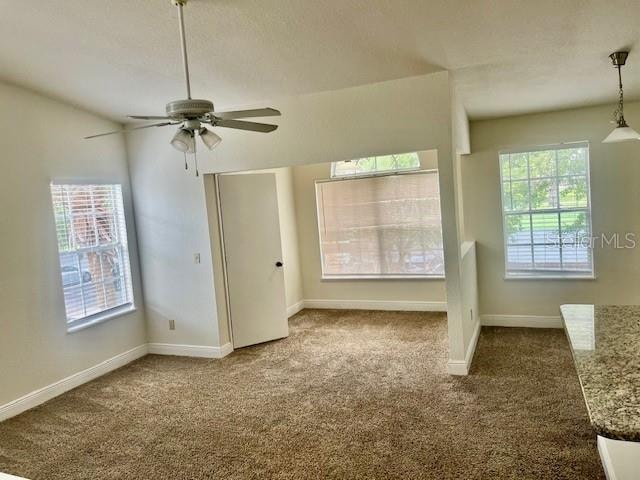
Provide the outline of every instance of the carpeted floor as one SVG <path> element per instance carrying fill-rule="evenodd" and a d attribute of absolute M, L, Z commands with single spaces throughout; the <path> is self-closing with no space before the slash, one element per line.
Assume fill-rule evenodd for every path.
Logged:
<path fill-rule="evenodd" d="M 0 470 L 38 480 L 100 479 L 155 480 L 248 478 L 513 479 L 604 479 L 567 342 L 561 330 L 483 328 L 471 375 L 463 378 L 446 375 L 446 320 L 444 314 L 305 310 L 290 320 L 291 336 L 287 339 L 240 350 L 221 360 L 149 356 L 57 398 L 40 407 L 0 424 Z"/>

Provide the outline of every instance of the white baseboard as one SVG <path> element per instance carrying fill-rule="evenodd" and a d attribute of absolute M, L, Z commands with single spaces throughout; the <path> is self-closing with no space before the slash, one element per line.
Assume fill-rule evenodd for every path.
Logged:
<path fill-rule="evenodd" d="M 4 405 L 0 405 L 0 422 L 24 412 L 58 396 L 72 389 L 108 373 L 150 353 L 169 355 L 214 358 L 221 358 L 231 353 L 233 349 L 231 342 L 219 347 L 151 343 L 141 345 L 104 361 L 94 366 L 72 375 L 21 397 Z"/>
<path fill-rule="evenodd" d="M 300 300 L 300 301 L 288 307 L 287 308 L 287 318 L 291 317 L 299 312 L 305 308 L 305 302 L 304 300 Z"/>
<path fill-rule="evenodd" d="M 19 477 L 3 473 L 0 472 L 0 480 L 28 480 L 23 477 Z"/>
<path fill-rule="evenodd" d="M 209 346 L 189 345 L 158 343 L 148 343 L 148 352 L 151 354 L 207 358 L 222 358 L 231 353 L 234 350 L 230 342 L 219 347 Z"/>
<path fill-rule="evenodd" d="M 481 315 L 481 324 L 484 326 L 520 327 L 531 328 L 563 328 L 562 321 L 559 316 L 540 316 L 518 315 Z"/>
<path fill-rule="evenodd" d="M 477 322 L 470 342 L 467 348 L 464 361 L 460 360 L 449 360 L 447 364 L 447 370 L 450 375 L 468 375 L 470 370 L 480 333 L 481 329 L 481 322 Z"/>
<path fill-rule="evenodd" d="M 148 352 L 147 344 L 144 344 L 106 360 L 94 366 L 74 374 L 40 389 L 34 391 L 7 404 L 0 406 L 0 422 L 35 407 L 68 391 L 125 365 L 141 357 L 145 356 Z"/>
<path fill-rule="evenodd" d="M 408 301 L 387 301 L 365 300 L 335 300 L 311 299 L 309 300 L 304 300 L 304 308 L 325 309 L 342 309 L 365 310 L 405 311 L 423 311 L 446 312 L 447 307 L 446 302 Z"/>

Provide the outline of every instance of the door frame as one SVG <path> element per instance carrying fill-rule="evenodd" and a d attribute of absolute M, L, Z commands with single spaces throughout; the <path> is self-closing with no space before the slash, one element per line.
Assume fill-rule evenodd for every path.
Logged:
<path fill-rule="evenodd" d="M 233 325 L 231 309 L 229 289 L 227 267 L 227 257 L 225 244 L 224 227 L 222 219 L 222 210 L 219 180 L 221 173 L 215 173 L 213 177 L 215 189 L 216 211 L 216 219 L 219 237 L 219 249 L 222 256 L 221 260 L 222 270 L 223 290 L 225 309 L 226 322 L 228 331 L 229 340 L 234 349 L 233 329 Z M 220 325 L 220 320 L 218 322 Z"/>

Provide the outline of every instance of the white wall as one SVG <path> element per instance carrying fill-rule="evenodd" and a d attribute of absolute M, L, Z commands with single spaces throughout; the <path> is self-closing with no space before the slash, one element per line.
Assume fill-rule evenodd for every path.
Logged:
<path fill-rule="evenodd" d="M 322 280 L 315 184 L 316 180 L 330 179 L 331 163 L 320 163 L 293 167 L 294 176 L 295 196 L 304 296 L 305 300 L 338 301 L 379 301 L 433 304 L 439 308 L 446 309 L 446 287 L 444 279 L 370 280 Z M 422 169 L 437 169 L 437 151 L 420 152 Z"/>
<path fill-rule="evenodd" d="M 130 134 L 127 139 L 141 262 L 144 279 L 144 292 L 149 343 L 164 343 L 184 345 L 221 346 L 214 289 L 213 268 L 211 242 L 203 176 L 196 177 L 193 168 L 188 171 L 184 171 L 184 162 L 162 136 L 172 133 L 164 131 L 154 135 Z M 175 320 L 175 330 L 169 330 L 169 320 Z M 200 264 L 195 264 L 194 254 L 200 254 Z"/>
<path fill-rule="evenodd" d="M 261 106 L 272 106 L 282 111 L 282 117 L 272 117 L 263 120 L 281 125 L 274 133 L 262 134 L 220 128 L 216 130 L 224 140 L 213 152 L 202 152 L 200 158 L 203 172 L 236 171 L 328 162 L 362 157 L 373 154 L 381 155 L 400 152 L 451 148 L 451 114 L 449 100 L 449 77 L 447 71 L 434 74 L 407 78 L 344 89 L 265 101 Z M 174 132 L 166 129 L 141 132 L 145 137 L 155 136 L 167 143 Z M 167 157 L 180 160 L 180 154 L 167 151 Z"/>
<path fill-rule="evenodd" d="M 455 215 L 448 216 L 456 221 L 449 226 L 450 230 L 449 236 L 456 239 L 456 250 L 448 252 L 450 256 L 456 256 L 455 260 L 449 260 L 449 265 L 454 264 L 457 268 L 451 268 L 452 272 L 447 271 L 447 275 L 452 277 L 447 284 L 448 291 L 452 291 L 456 298 L 449 297 L 450 308 L 448 314 L 449 319 L 448 326 L 450 350 L 450 359 L 448 365 L 448 372 L 454 374 L 467 374 L 471 365 L 480 324 L 480 318 L 478 310 L 478 289 L 476 263 L 476 246 L 472 235 L 468 235 L 465 223 L 464 208 L 466 197 L 462 184 L 463 170 L 463 155 L 470 153 L 469 120 L 452 83 L 450 87 L 451 123 L 453 144 L 450 177 L 448 181 L 453 186 L 452 199 L 448 203 L 449 207 L 455 210 Z"/>
<path fill-rule="evenodd" d="M 132 211 L 126 154 L 123 139 L 118 135 L 91 141 L 83 140 L 84 135 L 117 129 L 118 125 L 83 111 L 14 86 L 0 83 L 0 103 L 4 111 L 0 119 L 0 146 L 3 180 L 0 196 L 2 211 L 0 218 L 0 310 L 0 405 L 88 368 L 146 342 L 136 243 L 136 231 Z M 135 301 L 138 311 L 72 334 L 67 334 L 64 303 L 49 185 L 52 179 L 81 179 L 122 183 Z"/>
<path fill-rule="evenodd" d="M 448 72 L 439 73 L 265 102 L 281 110 L 280 129 L 268 135 L 222 129 L 218 129 L 224 141 L 213 151 L 200 154 L 201 172 L 237 171 L 326 162 L 407 151 L 438 150 L 447 282 L 447 297 L 451 316 L 460 315 L 459 296 L 459 247 L 456 223 L 450 94 Z M 148 305 L 149 330 L 153 337 L 173 341 L 163 327 L 171 315 L 179 316 L 179 323 L 188 327 L 179 335 L 180 342 L 194 344 L 216 341 L 216 309 L 213 292 L 211 247 L 205 255 L 209 239 L 202 178 L 197 179 L 181 171 L 182 156 L 167 145 L 174 131 L 166 128 L 146 130 L 131 134 L 128 144 L 142 255 L 141 259 Z M 194 250 L 202 253 L 202 264 L 194 267 L 191 257 Z M 463 357 L 462 341 L 458 341 L 449 354 Z M 456 322 L 453 335 L 462 338 L 460 322 Z"/>
<path fill-rule="evenodd" d="M 467 241 L 462 244 L 461 253 L 461 279 L 463 343 L 465 351 L 465 359 L 467 369 L 469 368 L 475 348 L 476 337 L 479 333 L 480 319 L 477 273 L 476 243 L 473 241 Z"/>
<path fill-rule="evenodd" d="M 613 126 L 609 123 L 614 105 L 475 122 L 471 124 L 473 153 L 463 158 L 463 181 L 465 196 L 465 221 L 467 234 L 477 241 L 478 274 L 480 289 L 480 308 L 483 314 L 498 315 L 557 316 L 562 303 L 605 303 L 637 304 L 640 300 L 640 188 L 640 142 L 629 142 L 617 144 L 602 144 L 601 140 L 610 132 Z M 632 232 L 637 236 L 639 246 L 633 249 L 597 248 L 594 253 L 596 280 L 504 280 L 504 251 L 501 212 L 499 165 L 498 152 L 503 149 L 585 140 L 590 141 L 591 194 L 593 231 L 595 235 Z M 640 128 L 640 103 L 631 103 L 625 106 L 625 114 L 630 125 Z"/>

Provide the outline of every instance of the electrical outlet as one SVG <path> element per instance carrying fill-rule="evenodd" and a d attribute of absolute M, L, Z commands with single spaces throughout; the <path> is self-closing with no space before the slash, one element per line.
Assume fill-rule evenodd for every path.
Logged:
<path fill-rule="evenodd" d="M 171 319 L 170 321 L 169 319 L 169 330 L 175 330 L 175 320 Z"/>
<path fill-rule="evenodd" d="M 201 262 L 200 253 L 195 253 L 194 256 L 194 263 L 196 264 L 200 264 Z"/>

